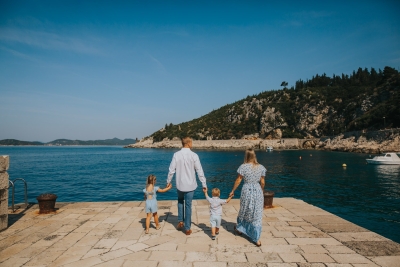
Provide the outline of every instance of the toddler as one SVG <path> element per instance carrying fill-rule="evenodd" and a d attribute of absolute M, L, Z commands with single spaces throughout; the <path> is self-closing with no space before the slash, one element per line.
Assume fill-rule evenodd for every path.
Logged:
<path fill-rule="evenodd" d="M 219 198 L 220 194 L 220 190 L 217 188 L 213 188 L 212 191 L 212 198 L 208 197 L 207 191 L 204 187 L 203 191 L 207 200 L 210 204 L 210 217 L 211 231 L 212 235 L 211 237 L 213 241 L 217 237 L 215 236 L 219 234 L 219 230 L 221 223 L 222 209 L 222 205 L 226 204 L 227 203 L 232 199 L 233 195 L 229 196 L 228 200 L 223 200 Z"/>
<path fill-rule="evenodd" d="M 155 186 L 156 180 L 156 176 L 152 175 L 148 175 L 146 187 L 143 191 L 144 193 L 144 199 L 146 200 L 145 211 L 147 213 L 146 222 L 146 229 L 145 233 L 147 234 L 149 233 L 150 221 L 152 215 L 154 216 L 154 220 L 156 225 L 156 230 L 160 229 L 158 215 L 157 213 L 158 209 L 156 196 L 156 192 L 162 193 L 167 191 L 171 189 L 173 185 L 169 184 L 170 185 L 163 189 Z"/>

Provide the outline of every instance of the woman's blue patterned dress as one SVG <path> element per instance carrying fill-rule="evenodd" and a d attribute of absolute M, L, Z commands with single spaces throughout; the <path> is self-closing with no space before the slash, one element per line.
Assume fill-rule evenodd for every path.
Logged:
<path fill-rule="evenodd" d="M 258 165 L 254 165 L 250 163 L 242 164 L 237 171 L 241 175 L 243 176 L 244 184 L 242 188 L 240 202 L 240 209 L 237 220 L 237 230 L 247 235 L 253 242 L 257 242 L 260 237 L 262 229 L 263 205 L 264 200 L 263 197 L 263 192 L 260 185 L 260 177 L 266 175 L 266 171 L 265 167 L 259 164 Z"/>

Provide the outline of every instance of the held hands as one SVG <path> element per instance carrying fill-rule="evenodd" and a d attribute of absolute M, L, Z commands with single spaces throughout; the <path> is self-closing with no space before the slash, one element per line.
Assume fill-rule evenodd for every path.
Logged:
<path fill-rule="evenodd" d="M 202 193 L 207 193 L 207 188 L 203 187 L 202 191 L 204 192 Z"/>
<path fill-rule="evenodd" d="M 234 192 L 232 192 L 234 191 L 230 192 L 229 197 L 233 197 L 234 196 Z"/>
<path fill-rule="evenodd" d="M 169 191 L 172 187 L 172 184 L 170 183 L 168 183 L 166 187 Z"/>

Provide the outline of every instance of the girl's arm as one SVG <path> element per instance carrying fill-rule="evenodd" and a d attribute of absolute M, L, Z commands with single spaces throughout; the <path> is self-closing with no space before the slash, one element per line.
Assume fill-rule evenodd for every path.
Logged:
<path fill-rule="evenodd" d="M 263 192 L 264 192 L 265 182 L 265 177 L 263 176 L 261 176 L 260 181 L 260 185 Z"/>
<path fill-rule="evenodd" d="M 242 180 L 243 176 L 239 174 L 238 175 L 235 181 L 234 186 L 230 194 L 229 195 L 229 196 L 233 196 L 234 194 L 234 192 L 240 184 Z"/>
<path fill-rule="evenodd" d="M 156 191 L 160 193 L 161 193 L 169 191 L 172 187 L 172 186 L 170 183 L 166 188 L 162 189 L 160 188 Z"/>

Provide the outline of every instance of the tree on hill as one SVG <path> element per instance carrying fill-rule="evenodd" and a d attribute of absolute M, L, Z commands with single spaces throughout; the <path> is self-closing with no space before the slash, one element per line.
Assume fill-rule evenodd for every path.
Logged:
<path fill-rule="evenodd" d="M 265 91 L 224 106 L 201 117 L 193 120 L 175 125 L 171 124 L 162 131 L 158 131 L 151 135 L 155 141 L 160 141 L 166 137 L 171 138 L 189 135 L 196 139 L 216 138 L 221 139 L 241 138 L 245 135 L 258 133 L 261 138 L 267 137 L 277 128 L 281 129 L 283 137 L 319 136 L 337 134 L 346 131 L 369 129 L 381 129 L 384 125 L 383 116 L 386 121 L 386 126 L 393 127 L 400 127 L 400 75 L 398 71 L 390 67 L 385 67 L 383 71 L 365 68 L 359 68 L 349 75 L 345 74 L 329 76 L 317 74 L 310 79 L 296 81 L 295 87 L 289 90 L 285 88 L 289 85 L 285 80 L 280 85 L 285 87 L 280 90 Z"/>

